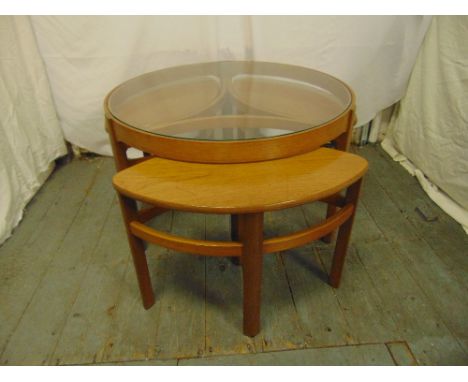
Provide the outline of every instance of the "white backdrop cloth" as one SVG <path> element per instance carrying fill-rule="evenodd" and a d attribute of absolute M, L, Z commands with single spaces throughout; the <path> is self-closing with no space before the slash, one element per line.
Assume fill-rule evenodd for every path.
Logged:
<path fill-rule="evenodd" d="M 101 154 L 110 155 L 111 151 L 103 125 L 102 103 L 106 94 L 119 83 L 140 74 L 169 66 L 206 61 L 233 59 L 251 59 L 296 64 L 324 71 L 340 78 L 352 86 L 357 96 L 358 124 L 367 123 L 381 110 L 393 104 L 403 96 L 419 48 L 430 21 L 429 16 L 133 16 L 33 16 L 32 21 L 41 54 L 45 62 L 58 115 L 66 139 L 76 145 Z"/>
<path fill-rule="evenodd" d="M 382 145 L 395 159 L 401 162 L 412 174 L 416 176 L 430 197 L 443 209 L 460 223 L 468 234 L 468 45 L 467 41 L 468 31 L 468 16 L 438 16 L 434 18 L 421 49 L 405 95 L 391 121 L 387 135 Z"/>
<path fill-rule="evenodd" d="M 140 74 L 169 66 L 206 61 L 237 59 L 253 59 L 302 65 L 327 72 L 348 82 L 356 92 L 359 124 L 365 124 L 378 113 L 402 97 L 420 45 L 431 17 L 412 16 L 183 16 L 0 16 L 0 244 L 4 241 L 21 218 L 24 207 L 45 180 L 50 171 L 50 164 L 57 157 L 66 153 L 63 136 L 73 144 L 104 155 L 111 155 L 108 138 L 103 127 L 102 103 L 105 96 L 112 88 L 123 81 Z"/>
<path fill-rule="evenodd" d="M 6 240 L 22 217 L 23 209 L 48 176 L 51 162 L 59 156 L 66 154 L 66 147 L 56 114 L 45 69 L 37 48 L 36 42 L 29 18 L 25 16 L 0 16 L 0 244 Z"/>

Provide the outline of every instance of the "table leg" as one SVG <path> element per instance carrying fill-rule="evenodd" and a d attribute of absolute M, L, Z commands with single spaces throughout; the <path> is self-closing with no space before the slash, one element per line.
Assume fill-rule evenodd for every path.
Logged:
<path fill-rule="evenodd" d="M 328 203 L 327 208 L 326 218 L 328 218 L 335 214 L 337 211 L 337 207 L 331 204 L 329 204 Z M 325 243 L 329 244 L 330 243 L 334 240 L 335 235 L 335 231 L 332 231 L 327 235 L 321 238 L 321 240 Z"/>
<path fill-rule="evenodd" d="M 244 334 L 251 337 L 255 336 L 260 330 L 261 283 L 262 281 L 263 255 L 262 249 L 263 245 L 263 213 L 246 214 L 239 215 L 240 240 L 243 244 L 242 260 L 243 276 L 243 318 Z"/>
<path fill-rule="evenodd" d="M 334 254 L 329 280 L 331 286 L 335 288 L 339 287 L 343 266 L 351 235 L 353 223 L 357 207 L 362 179 L 360 179 L 348 187 L 345 198 L 347 204 L 350 203 L 354 205 L 354 210 L 352 214 L 348 219 L 348 220 L 341 225 L 338 232 Z"/>
<path fill-rule="evenodd" d="M 127 233 L 128 240 L 133 259 L 134 264 L 144 308 L 149 309 L 154 304 L 155 300 L 150 277 L 145 251 L 145 243 L 140 239 L 131 233 L 129 226 L 132 221 L 138 220 L 136 201 L 119 194 L 119 199 L 122 213 Z"/>
<path fill-rule="evenodd" d="M 239 235 L 240 230 L 239 223 L 239 216 L 231 213 L 230 217 L 231 223 L 230 227 L 231 239 L 233 241 L 239 241 L 240 233 Z M 229 258 L 234 265 L 239 266 L 241 263 L 241 259 L 238 257 L 231 257 Z"/>

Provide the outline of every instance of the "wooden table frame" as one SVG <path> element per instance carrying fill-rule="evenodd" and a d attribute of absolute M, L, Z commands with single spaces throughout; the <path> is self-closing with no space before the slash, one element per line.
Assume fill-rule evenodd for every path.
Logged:
<path fill-rule="evenodd" d="M 260 331 L 260 302 L 263 254 L 276 252 L 303 245 L 313 240 L 321 239 L 328 243 L 333 240 L 335 230 L 339 227 L 329 282 L 336 289 L 339 285 L 344 261 L 350 237 L 361 184 L 361 177 L 348 186 L 344 196 L 339 193 L 331 195 L 321 201 L 328 204 L 326 218 L 323 223 L 289 235 L 263 240 L 263 211 L 248 213 L 231 213 L 231 242 L 219 242 L 189 239 L 157 231 L 145 225 L 146 221 L 169 210 L 160 206 L 152 206 L 139 209 L 136 201 L 139 197 L 130 197 L 118 192 L 123 217 L 132 254 L 144 307 L 148 309 L 155 303 L 145 252 L 145 241 L 179 251 L 210 256 L 231 256 L 241 259 L 243 273 L 244 307 L 244 333 L 249 336 L 254 336 Z M 229 141 L 205 141 L 170 137 L 148 133 L 130 126 L 114 117 L 108 107 L 108 97 L 104 102 L 106 129 L 109 135 L 117 172 L 153 157 L 167 158 L 179 161 L 203 163 L 234 163 L 264 161 L 289 157 L 312 151 L 327 143 L 333 142 L 336 149 L 347 151 L 350 143 L 352 127 L 356 122 L 355 113 L 355 99 L 350 88 L 351 102 L 348 108 L 333 120 L 315 128 L 282 136 L 249 140 Z M 144 158 L 130 159 L 127 155 L 127 150 L 132 147 L 144 152 Z"/>
<path fill-rule="evenodd" d="M 149 309 L 155 302 L 145 251 L 145 241 L 181 252 L 209 256 L 238 257 L 241 261 L 243 276 L 244 314 L 244 334 L 251 336 L 258 334 L 260 327 L 261 288 L 263 255 L 282 251 L 301 246 L 330 234 L 339 227 L 329 280 L 331 286 L 338 289 L 351 232 L 361 185 L 361 178 L 347 188 L 346 196 L 335 196 L 325 200 L 339 210 L 321 223 L 292 234 L 264 240 L 263 234 L 263 212 L 237 214 L 237 240 L 229 242 L 212 241 L 184 238 L 156 230 L 144 224 L 146 220 L 167 211 L 163 208 L 138 209 L 135 199 L 127 197 L 119 193 L 119 199 L 135 267 L 144 308 Z"/>

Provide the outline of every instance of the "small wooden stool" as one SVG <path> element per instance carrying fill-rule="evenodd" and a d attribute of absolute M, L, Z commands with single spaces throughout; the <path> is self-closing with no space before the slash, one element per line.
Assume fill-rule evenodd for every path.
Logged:
<path fill-rule="evenodd" d="M 155 302 L 146 258 L 144 242 L 150 242 L 174 250 L 208 256 L 235 256 L 241 259 L 243 273 L 244 315 L 244 334 L 254 337 L 260 330 L 261 287 L 263 255 L 301 246 L 311 241 L 326 237 L 339 227 L 329 281 L 333 287 L 338 288 L 350 237 L 362 178 L 368 167 L 367 161 L 354 154 L 327 148 L 320 148 L 308 153 L 281 159 L 258 162 L 217 164 L 184 162 L 161 158 L 151 158 L 119 172 L 113 177 L 113 184 L 118 193 L 144 307 L 148 310 Z M 147 220 L 169 209 L 194 212 L 236 215 L 238 241 L 222 242 L 190 239 L 155 230 L 144 224 Z M 331 207 L 323 223 L 288 235 L 267 239 L 263 238 L 263 212 L 283 209 L 315 201 L 324 201 Z M 148 203 L 154 207 L 138 210 L 136 200 Z M 343 197 L 340 192 L 346 189 Z"/>

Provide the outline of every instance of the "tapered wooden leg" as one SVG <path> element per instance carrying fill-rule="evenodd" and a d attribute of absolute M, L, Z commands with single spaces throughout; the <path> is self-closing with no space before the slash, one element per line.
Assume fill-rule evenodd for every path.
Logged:
<path fill-rule="evenodd" d="M 360 179 L 348 188 L 346 194 L 346 203 L 352 203 L 355 207 L 353 213 L 346 222 L 341 225 L 339 229 L 330 273 L 329 280 L 330 285 L 337 289 L 340 283 L 342 271 L 345 259 L 352 230 L 353 223 L 356 211 L 359 196 L 360 188 L 362 180 Z"/>
<path fill-rule="evenodd" d="M 243 306 L 243 324 L 244 334 L 251 337 L 257 335 L 260 330 L 261 283 L 262 281 L 263 255 L 262 251 L 263 241 L 263 213 L 254 213 L 250 214 L 239 215 L 240 225 L 240 239 L 243 244 L 242 262 L 243 276 L 243 291 L 244 295 Z"/>
<path fill-rule="evenodd" d="M 230 214 L 231 227 L 230 225 L 231 230 L 230 235 L 231 233 L 231 240 L 234 241 L 238 241 L 239 239 L 238 224 L 239 218 L 238 220 L 238 215 L 232 214 L 231 216 Z"/>
<path fill-rule="evenodd" d="M 138 220 L 136 201 L 119 194 L 119 199 L 123 217 L 127 233 L 128 240 L 133 259 L 135 269 L 144 308 L 149 309 L 154 304 L 155 300 L 150 277 L 145 251 L 145 243 L 130 232 L 129 225 L 131 221 Z"/>
<path fill-rule="evenodd" d="M 335 141 L 335 149 L 343 151 L 348 151 L 350 146 L 351 139 L 352 133 L 352 128 L 356 123 L 356 118 L 354 108 L 349 115 L 348 126 L 345 133 L 341 134 Z M 330 243 L 334 240 L 336 232 L 332 230 L 332 232 L 325 236 L 320 239 L 325 243 Z M 337 207 L 328 203 L 326 217 L 328 218 L 337 212 Z"/>
<path fill-rule="evenodd" d="M 231 228 L 230 234 L 232 242 L 233 241 L 239 241 L 240 233 L 239 234 L 240 229 L 239 224 L 240 224 L 238 215 L 233 214 L 231 215 L 230 216 L 231 223 L 230 230 Z M 241 259 L 238 257 L 230 257 L 231 262 L 238 267 L 241 263 Z"/>
<path fill-rule="evenodd" d="M 327 235 L 321 238 L 321 240 L 325 243 L 329 244 L 330 243 L 334 240 L 335 235 L 335 231 L 332 231 Z M 326 219 L 333 215 L 337 212 L 337 207 L 331 204 L 328 204 L 327 207 Z"/>

